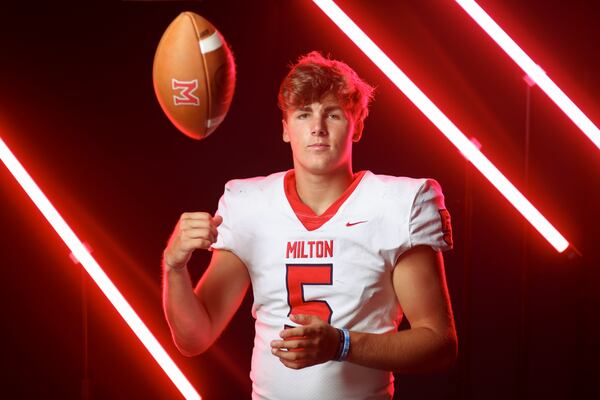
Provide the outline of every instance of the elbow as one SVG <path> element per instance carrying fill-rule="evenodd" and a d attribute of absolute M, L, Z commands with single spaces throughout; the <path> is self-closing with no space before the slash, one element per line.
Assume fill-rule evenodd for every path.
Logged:
<path fill-rule="evenodd" d="M 206 329 L 206 324 L 199 323 L 195 320 L 182 320 L 171 319 L 170 321 L 167 317 L 173 343 L 179 352 L 186 357 L 193 357 L 201 354 L 207 351 L 214 341 L 213 335 L 210 334 L 210 329 Z"/>
<path fill-rule="evenodd" d="M 196 348 L 191 348 L 178 345 L 176 345 L 177 348 L 180 353 L 181 354 L 186 357 L 190 357 L 188 358 L 194 357 L 203 353 L 206 349 Z"/>
<path fill-rule="evenodd" d="M 454 332 L 445 338 L 442 351 L 442 355 L 440 358 L 440 368 L 443 370 L 447 370 L 451 368 L 456 362 L 458 357 L 458 340 L 455 332 Z"/>
<path fill-rule="evenodd" d="M 180 337 L 173 337 L 173 341 L 176 347 L 181 354 L 186 357 L 193 357 L 201 354 L 208 350 L 210 345 L 201 340 L 195 339 L 184 339 Z"/>
<path fill-rule="evenodd" d="M 178 350 L 183 356 L 191 358 L 201 354 L 205 352 L 208 348 L 209 347 L 201 346 L 197 346 L 183 345 L 176 342 L 176 346 Z"/>

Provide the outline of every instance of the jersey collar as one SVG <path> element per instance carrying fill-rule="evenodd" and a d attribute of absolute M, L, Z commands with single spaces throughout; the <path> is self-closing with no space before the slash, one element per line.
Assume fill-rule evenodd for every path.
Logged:
<path fill-rule="evenodd" d="M 289 203 L 297 217 L 303 225 L 309 231 L 316 230 L 332 218 L 345 201 L 354 191 L 367 171 L 361 171 L 354 174 L 352 183 L 348 186 L 344 192 L 322 215 L 316 215 L 312 209 L 302 202 L 297 192 L 296 186 L 295 173 L 293 169 L 286 172 L 284 179 L 284 188 L 285 194 Z"/>

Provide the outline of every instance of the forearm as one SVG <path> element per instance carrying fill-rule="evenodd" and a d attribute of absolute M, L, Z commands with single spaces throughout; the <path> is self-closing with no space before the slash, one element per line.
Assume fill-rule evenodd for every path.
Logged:
<path fill-rule="evenodd" d="M 181 270 L 173 270 L 163 266 L 163 306 L 166 318 L 168 323 L 175 343 L 179 350 L 185 355 L 191 356 L 205 351 L 210 341 L 209 335 L 210 329 L 210 321 L 208 314 L 195 294 L 187 267 L 185 267 Z"/>
<path fill-rule="evenodd" d="M 447 368 L 456 360 L 457 343 L 455 334 L 439 334 L 429 328 L 423 327 L 418 327 L 407 330 L 385 334 L 376 334 L 357 332 L 350 332 L 350 349 L 347 361 L 373 368 L 408 373 L 425 372 Z"/>

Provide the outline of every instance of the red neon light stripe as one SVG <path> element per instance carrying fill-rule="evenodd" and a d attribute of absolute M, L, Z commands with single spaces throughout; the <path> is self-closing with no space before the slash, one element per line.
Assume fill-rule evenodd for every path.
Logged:
<path fill-rule="evenodd" d="M 312 0 L 365 54 L 409 99 L 452 143 L 500 192 L 542 235 L 559 253 L 568 248 L 569 243 L 564 237 L 527 199 L 477 148 L 442 112 L 392 61 L 333 1 L 329 0 Z"/>
<path fill-rule="evenodd" d="M 600 150 L 600 130 L 577 106 L 546 74 L 488 14 L 473 0 L 455 0 L 459 5 L 509 56 L 548 96 Z"/>
<path fill-rule="evenodd" d="M 130 327 L 135 334 L 186 399 L 198 399 L 202 398 L 179 369 L 116 287 L 111 281 L 90 253 L 43 193 L 0 137 L 0 158 L 15 178 L 77 259 Z"/>

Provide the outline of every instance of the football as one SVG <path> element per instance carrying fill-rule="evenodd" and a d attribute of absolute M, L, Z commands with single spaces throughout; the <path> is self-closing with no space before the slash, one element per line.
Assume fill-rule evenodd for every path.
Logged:
<path fill-rule="evenodd" d="M 153 64 L 153 83 L 155 92 L 161 107 L 172 123 L 182 132 L 189 137 L 200 140 L 213 133 L 225 117 L 231 103 L 235 86 L 236 70 L 232 53 L 223 37 L 211 22 L 197 14 L 188 11 L 182 13 L 174 19 L 163 34 L 156 51 Z"/>

